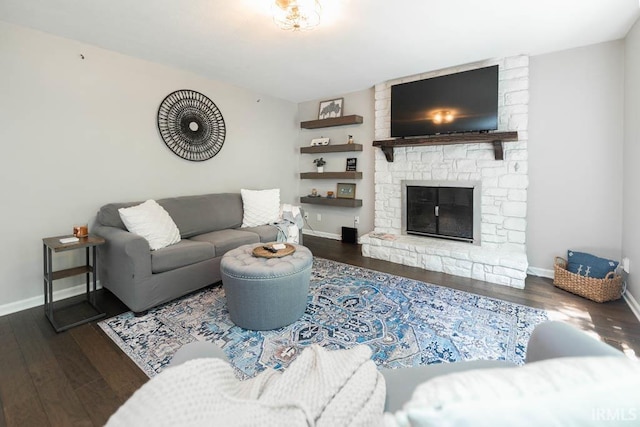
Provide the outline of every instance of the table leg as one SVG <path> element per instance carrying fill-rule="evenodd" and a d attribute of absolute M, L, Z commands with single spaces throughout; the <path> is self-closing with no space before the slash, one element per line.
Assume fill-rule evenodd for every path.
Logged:
<path fill-rule="evenodd" d="M 52 259 L 52 249 L 47 247 L 47 272 L 48 300 L 49 298 L 48 305 L 48 311 L 49 317 L 53 324 L 53 282 Z"/>
<path fill-rule="evenodd" d="M 87 300 L 91 301 L 90 296 L 90 282 L 91 284 L 90 277 L 90 266 L 91 268 L 90 259 L 90 248 L 88 247 L 86 248 L 85 249 L 85 264 L 87 268 L 86 275 L 85 273 L 86 289 L 86 294 Z"/>
<path fill-rule="evenodd" d="M 97 247 L 93 245 L 92 252 L 92 263 L 93 283 L 93 287 L 92 300 L 95 305 L 95 294 L 97 290 L 97 274 L 98 268 Z"/>
<path fill-rule="evenodd" d="M 49 278 L 48 277 L 47 272 L 48 274 L 47 261 L 47 249 L 46 245 L 43 244 L 43 275 L 44 297 L 44 307 L 45 313 L 46 315 L 48 304 L 48 298 L 47 283 Z"/>

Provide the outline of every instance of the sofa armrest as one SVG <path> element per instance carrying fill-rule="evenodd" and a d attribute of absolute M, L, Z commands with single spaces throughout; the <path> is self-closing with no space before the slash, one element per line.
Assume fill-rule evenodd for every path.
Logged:
<path fill-rule="evenodd" d="M 114 288 L 124 288 L 129 287 L 134 283 L 151 276 L 151 251 L 147 240 L 140 236 L 118 228 L 96 224 L 92 231 L 106 240 L 105 244 L 98 247 L 100 278 L 104 285 L 118 295 Z"/>
<path fill-rule="evenodd" d="M 473 370 L 481 369 L 502 368 L 516 367 L 513 363 L 505 361 L 487 360 L 475 360 L 471 361 L 461 361 L 453 363 L 439 363 L 427 365 L 389 369 L 383 368 L 379 370 L 385 379 L 386 389 L 385 412 L 394 412 L 402 409 L 403 405 L 410 400 L 416 387 L 423 383 L 440 376 Z"/>
<path fill-rule="evenodd" d="M 177 366 L 191 360 L 202 358 L 218 358 L 227 362 L 231 362 L 228 357 L 221 348 L 212 342 L 204 341 L 194 341 L 184 345 L 178 349 L 172 358 L 168 366 L 171 367 Z"/>
<path fill-rule="evenodd" d="M 597 356 L 623 356 L 624 354 L 616 349 L 590 336 L 586 333 L 566 323 L 555 321 L 551 321 L 540 324 L 536 327 L 532 333 L 527 346 L 526 357 L 526 362 L 529 363 L 553 358 L 564 357 Z"/>

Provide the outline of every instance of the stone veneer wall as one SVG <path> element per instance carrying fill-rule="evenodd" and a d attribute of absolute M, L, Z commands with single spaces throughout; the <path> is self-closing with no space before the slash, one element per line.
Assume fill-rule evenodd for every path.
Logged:
<path fill-rule="evenodd" d="M 376 85 L 375 100 L 375 140 L 390 138 L 390 97 L 392 85 L 499 64 L 498 131 L 518 131 L 518 142 L 504 142 L 504 161 L 495 160 L 492 144 L 486 143 L 440 146 L 395 148 L 394 162 L 388 163 L 380 149 L 375 152 L 375 232 L 395 235 L 393 240 L 383 240 L 367 235 L 361 238 L 364 255 L 399 263 L 519 288 L 523 288 L 528 264 L 525 251 L 528 174 L 527 158 L 529 83 L 529 56 L 519 56 L 496 60 L 491 60 L 403 78 Z M 401 235 L 401 180 L 466 181 L 481 181 L 481 246 L 433 238 Z"/>

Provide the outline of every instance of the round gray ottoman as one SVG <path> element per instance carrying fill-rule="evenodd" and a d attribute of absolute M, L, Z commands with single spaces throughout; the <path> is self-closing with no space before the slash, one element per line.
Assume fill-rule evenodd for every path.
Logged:
<path fill-rule="evenodd" d="M 300 245 L 292 245 L 297 249 L 293 254 L 280 258 L 265 258 L 253 256 L 252 252 L 255 247 L 265 245 L 262 243 L 245 245 L 227 252 L 221 260 L 221 274 L 231 320 L 239 327 L 254 330 L 267 330 L 276 329 L 291 324 L 301 317 L 306 308 L 313 257 L 309 249 Z"/>

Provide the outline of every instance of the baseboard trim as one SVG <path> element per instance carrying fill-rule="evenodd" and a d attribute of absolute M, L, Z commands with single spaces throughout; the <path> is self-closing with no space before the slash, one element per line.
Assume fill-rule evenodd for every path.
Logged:
<path fill-rule="evenodd" d="M 527 269 L 527 273 L 533 275 L 540 277 L 550 278 L 553 279 L 554 277 L 554 270 L 546 269 L 535 267 L 530 267 Z"/>
<path fill-rule="evenodd" d="M 627 290 L 623 296 L 625 300 L 629 306 L 631 310 L 640 322 L 640 303 L 638 303 L 638 300 Z"/>
<path fill-rule="evenodd" d="M 341 236 L 337 234 L 324 232 L 316 231 L 306 229 L 302 229 L 303 235 L 308 235 L 325 238 L 336 240 L 341 240 L 342 238 Z"/>
<path fill-rule="evenodd" d="M 42 306 L 44 303 L 44 295 L 37 296 L 10 303 L 2 305 L 0 305 L 0 316 L 3 316 L 38 306 Z M 53 296 L 53 302 L 79 295 L 86 293 L 86 283 L 68 288 L 54 291 Z M 102 288 L 99 282 L 98 283 L 97 290 Z"/>

